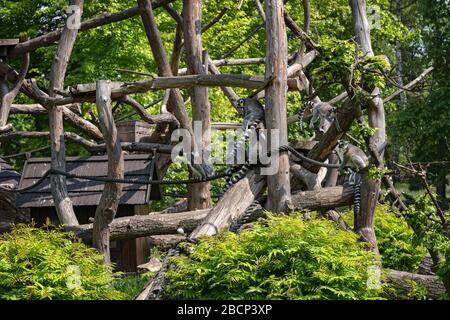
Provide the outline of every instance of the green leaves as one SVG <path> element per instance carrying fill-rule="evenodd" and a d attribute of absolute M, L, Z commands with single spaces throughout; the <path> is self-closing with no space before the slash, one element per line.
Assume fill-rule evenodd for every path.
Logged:
<path fill-rule="evenodd" d="M 246 231 L 238 235 L 228 232 L 223 233 L 218 236 L 202 238 L 189 257 L 174 257 L 177 268 L 168 273 L 169 283 L 166 289 L 167 297 L 174 299 L 367 299 L 378 297 L 377 291 L 367 289 L 366 284 L 368 267 L 376 263 L 374 255 L 363 248 L 362 244 L 357 242 L 354 234 L 337 230 L 332 222 L 322 220 L 305 222 L 301 220 L 302 214 L 298 213 L 291 216 L 271 216 L 263 222 L 257 223 L 252 230 Z"/>
<path fill-rule="evenodd" d="M 18 226 L 12 232 L 0 236 L 0 299 L 12 300 L 21 299 L 31 299 L 35 300 L 50 299 L 74 299 L 78 300 L 119 299 L 125 296 L 110 286 L 115 277 L 112 271 L 112 266 L 101 264 L 102 258 L 96 250 L 78 242 L 72 234 L 63 232 L 59 229 L 49 230 L 38 229 L 27 226 Z"/>

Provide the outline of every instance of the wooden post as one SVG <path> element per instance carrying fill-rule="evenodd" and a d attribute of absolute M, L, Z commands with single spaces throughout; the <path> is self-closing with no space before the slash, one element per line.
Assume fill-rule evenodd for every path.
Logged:
<path fill-rule="evenodd" d="M 185 43 L 186 59 L 189 74 L 207 74 L 208 68 L 204 66 L 202 59 L 202 41 L 201 32 L 202 0 L 183 0 L 183 19 Z M 193 122 L 201 122 L 201 126 L 202 132 L 201 141 L 194 141 L 194 148 L 197 148 L 199 154 L 203 155 L 201 161 L 204 162 L 209 159 L 209 152 L 211 140 L 211 127 L 210 104 L 208 98 L 208 87 L 195 87 L 191 89 L 192 109 L 192 118 Z M 192 184 L 188 186 L 188 209 L 192 210 L 209 208 L 212 204 L 210 190 L 210 183 L 202 183 L 200 184 Z M 204 62 L 208 65 L 208 60 Z"/>
<path fill-rule="evenodd" d="M 151 49 L 153 53 L 158 70 L 158 74 L 162 77 L 173 77 L 172 70 L 158 29 L 156 23 L 153 13 L 152 4 L 151 0 L 138 0 L 138 4 L 139 10 L 145 30 Z M 180 123 L 181 127 L 188 130 L 193 138 L 193 132 L 192 127 L 184 106 L 184 101 L 179 89 L 170 90 L 170 97 L 168 103 L 168 108 L 175 116 Z"/>
<path fill-rule="evenodd" d="M 124 178 L 124 164 L 123 153 L 121 147 L 112 113 L 111 104 L 111 85 L 110 81 L 97 81 L 97 107 L 100 125 L 104 136 L 108 157 L 108 177 L 122 179 Z M 123 184 L 119 183 L 110 183 L 106 183 L 98 206 L 96 210 L 93 228 L 93 245 L 98 251 L 104 255 L 104 263 L 110 263 L 110 252 L 109 248 L 110 240 L 110 226 L 116 214 L 122 192 Z"/>
<path fill-rule="evenodd" d="M 62 32 L 57 51 L 52 65 L 50 77 L 49 97 L 57 97 L 56 91 L 63 90 L 65 76 L 68 64 L 77 35 L 78 31 L 74 26 L 67 23 Z M 63 171 L 66 171 L 65 158 L 64 128 L 63 126 L 63 106 L 52 106 L 49 113 L 50 117 L 51 153 L 51 168 Z M 61 175 L 53 175 L 51 178 L 51 189 L 55 206 L 60 223 L 70 225 L 78 225 L 78 221 L 74 212 L 71 200 L 69 199 L 65 177 Z M 80 10 L 80 14 L 74 13 L 74 17 L 68 17 L 68 21 L 73 18 L 80 23 L 84 0 L 71 0 L 69 5 L 78 6 Z"/>
<path fill-rule="evenodd" d="M 363 175 L 363 179 L 361 187 L 361 207 L 360 214 L 356 217 L 354 226 L 355 230 L 361 237 L 365 241 L 369 243 L 370 247 L 374 252 L 378 252 L 376 236 L 374 230 L 375 208 L 377 203 L 381 182 L 380 180 L 370 180 L 366 171 Z M 368 106 L 368 119 L 369 125 L 373 128 L 378 128 L 369 141 L 370 147 L 377 151 L 385 141 L 386 130 L 385 125 L 385 115 L 383 101 L 380 95 L 380 90 L 377 88 L 364 88 L 370 91 L 373 97 Z M 373 52 L 371 44 L 370 29 L 366 11 L 366 0 L 349 0 L 352 12 L 354 33 L 358 44 L 364 53 L 369 56 L 373 56 Z M 384 168 L 383 157 L 384 152 L 383 149 L 380 153 L 381 162 L 377 163 L 378 168 Z"/>
<path fill-rule="evenodd" d="M 265 4 L 267 44 L 266 55 L 266 78 L 273 76 L 274 80 L 266 87 L 265 94 L 266 99 L 265 116 L 269 145 L 274 137 L 272 129 L 279 129 L 279 144 L 284 145 L 288 143 L 287 130 L 287 112 L 286 108 L 287 82 L 287 42 L 284 19 L 284 10 L 282 0 L 266 0 Z M 280 152 L 278 159 L 274 159 L 278 165 L 277 173 L 267 177 L 268 191 L 268 200 L 267 209 L 276 212 L 286 211 L 289 206 L 291 195 L 289 175 L 289 160 L 287 152 Z"/>

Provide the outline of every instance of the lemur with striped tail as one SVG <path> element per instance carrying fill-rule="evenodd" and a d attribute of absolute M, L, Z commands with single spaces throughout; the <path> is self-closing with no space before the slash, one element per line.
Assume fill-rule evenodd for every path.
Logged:
<path fill-rule="evenodd" d="M 237 100 L 238 110 L 244 116 L 242 128 L 244 132 L 240 140 L 235 143 L 232 156 L 233 162 L 240 148 L 245 147 L 253 130 L 257 130 L 263 124 L 265 115 L 264 108 L 260 102 L 255 98 L 246 98 Z M 241 165 L 239 171 L 227 180 L 224 189 L 224 193 L 230 189 L 234 184 L 243 178 L 250 168 L 249 158 L 246 151 L 245 163 Z M 235 167 L 237 166 L 233 165 L 226 169 L 231 173 Z"/>
<path fill-rule="evenodd" d="M 311 109 L 312 111 L 312 117 L 309 124 L 309 128 L 313 128 L 318 119 L 320 119 L 319 131 L 324 132 L 328 129 L 330 124 L 336 119 L 336 112 L 337 108 L 328 103 L 324 102 L 320 102 L 306 101 L 304 105 L 299 110 L 298 114 L 299 130 L 303 133 L 303 118 L 306 110 Z"/>
<path fill-rule="evenodd" d="M 355 217 L 360 214 L 361 198 L 361 184 L 362 180 L 359 172 L 367 167 L 369 163 L 369 159 L 362 149 L 358 147 L 351 144 L 344 140 L 339 140 L 337 154 L 340 160 L 340 167 L 341 171 L 349 172 L 345 180 L 344 185 L 353 188 L 354 192 L 354 211 Z"/>

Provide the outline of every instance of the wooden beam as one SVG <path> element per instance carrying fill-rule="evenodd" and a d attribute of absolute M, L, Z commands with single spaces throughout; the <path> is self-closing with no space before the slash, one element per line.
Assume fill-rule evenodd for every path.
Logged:
<path fill-rule="evenodd" d="M 268 145 L 272 147 L 272 141 L 277 138 L 280 146 L 288 144 L 287 127 L 287 42 L 285 26 L 283 17 L 284 13 L 284 9 L 282 0 L 266 0 L 265 4 L 267 49 L 266 47 L 266 78 L 274 77 L 274 79 L 265 89 L 265 96 L 266 100 L 265 109 L 265 120 L 268 131 Z M 277 166 L 276 173 L 267 177 L 268 191 L 268 199 L 267 208 L 274 212 L 282 212 L 287 210 L 291 201 L 289 173 L 289 158 L 287 152 L 280 152 L 278 157 L 273 159 L 271 166 Z"/>
<path fill-rule="evenodd" d="M 207 215 L 210 209 L 204 209 L 195 211 L 167 214 L 155 213 L 151 213 L 147 215 L 139 215 L 126 217 L 122 217 L 114 219 L 110 226 L 110 240 L 117 240 L 132 239 L 154 235 L 177 234 L 177 230 L 181 228 L 188 233 L 194 230 L 204 219 Z M 87 224 L 78 226 L 67 228 L 68 231 L 72 231 L 86 243 L 92 243 L 92 236 L 93 224 Z"/>
<path fill-rule="evenodd" d="M 119 179 L 124 179 L 124 156 L 121 147 L 120 141 L 112 113 L 111 102 L 111 87 L 109 81 L 97 81 L 97 108 L 100 124 L 105 140 L 108 157 L 108 177 Z M 110 225 L 113 221 L 117 211 L 123 187 L 123 183 L 117 183 L 107 182 L 104 187 L 99 204 L 96 209 L 93 227 L 93 246 L 104 256 L 103 263 L 110 263 Z"/>
<path fill-rule="evenodd" d="M 62 32 L 56 53 L 51 67 L 49 91 L 49 97 L 54 98 L 57 96 L 56 91 L 62 91 L 64 86 L 64 81 L 68 64 L 77 35 L 78 31 L 67 23 Z M 53 106 L 49 112 L 50 116 L 51 158 L 51 168 L 57 170 L 66 171 L 63 117 L 63 107 L 59 106 Z M 66 179 L 63 175 L 51 175 L 51 190 L 57 214 L 61 224 L 70 225 L 78 225 L 78 221 L 73 209 L 72 203 L 68 195 Z M 80 7 L 80 11 L 67 18 L 80 22 L 82 13 L 84 0 L 70 0 L 69 4 Z"/>
<path fill-rule="evenodd" d="M 153 53 L 158 70 L 159 77 L 173 77 L 172 69 L 167 56 L 153 13 L 152 2 L 149 0 L 138 0 L 139 11 L 151 49 Z M 182 128 L 188 130 L 193 137 L 193 132 L 189 117 L 188 116 L 185 109 L 183 98 L 179 90 L 171 90 L 168 102 L 168 110 L 173 113 L 179 122 Z M 114 89 L 111 97 L 115 97 Z M 159 78 L 149 81 L 152 81 L 165 78 Z M 178 89 L 179 87 L 175 86 L 171 88 Z"/>
<path fill-rule="evenodd" d="M 186 57 L 186 61 L 189 74 L 206 75 L 208 72 L 208 62 L 209 58 L 205 59 L 208 61 L 202 61 L 203 54 L 202 47 L 201 27 L 202 13 L 202 0 L 183 0 L 183 21 Z M 193 122 L 201 123 L 201 132 L 200 141 L 193 140 L 194 144 L 194 149 L 202 156 L 201 161 L 203 164 L 210 159 L 211 129 L 211 116 L 210 111 L 211 107 L 208 98 L 208 87 L 193 87 L 190 93 L 192 104 L 192 118 Z M 202 183 L 200 184 L 193 184 L 188 186 L 188 209 L 193 210 L 210 208 L 212 205 L 210 189 L 210 183 Z"/>
<path fill-rule="evenodd" d="M 136 152 L 147 152 L 149 153 L 156 149 L 159 153 L 172 154 L 173 146 L 168 144 L 150 143 L 152 142 L 141 143 L 123 142 L 121 144 L 123 151 Z M 106 151 L 106 145 L 103 143 L 98 143 L 88 140 L 73 132 L 65 132 L 64 135 L 65 140 L 79 145 L 86 149 L 87 151 L 95 153 Z M 0 143 L 4 143 L 12 140 L 19 139 L 50 139 L 50 132 L 18 131 L 4 133 L 0 135 Z"/>
<path fill-rule="evenodd" d="M 138 6 L 119 12 L 113 13 L 105 12 L 98 16 L 81 23 L 79 31 L 85 31 L 115 22 L 119 22 L 138 15 L 139 11 Z M 52 44 L 60 39 L 62 34 L 62 30 L 58 30 L 51 32 L 35 38 L 21 44 L 17 45 L 7 53 L 11 57 L 12 57 L 24 54 L 26 52 L 33 51 L 39 48 L 47 46 Z M 151 2 L 155 9 L 161 6 L 175 1 L 176 0 L 155 0 Z"/>
<path fill-rule="evenodd" d="M 39 104 L 12 104 L 11 107 L 10 113 L 13 114 L 30 114 L 35 115 L 42 114 L 46 114 L 49 112 L 46 108 Z M 72 104 L 66 106 L 69 110 L 78 115 L 82 114 L 81 113 L 80 106 L 79 104 Z"/>
<path fill-rule="evenodd" d="M 138 93 L 144 93 L 153 90 L 180 89 L 186 89 L 198 86 L 215 87 L 227 86 L 230 87 L 238 87 L 250 89 L 259 89 L 267 83 L 263 76 L 257 75 L 223 74 L 217 75 L 209 74 L 207 75 L 171 76 L 146 79 L 132 83 L 115 83 L 115 88 L 112 89 L 112 97 L 114 101 L 126 95 Z M 42 97 L 33 96 L 35 100 L 44 105 L 65 105 L 73 103 L 86 102 L 95 102 L 95 88 L 94 84 L 87 84 L 74 86 L 71 93 L 67 97 L 57 98 Z M 299 91 L 299 84 L 297 79 L 288 79 L 288 89 L 294 91 Z M 177 115 L 174 114 L 180 122 L 181 122 Z M 83 89 L 75 89 L 80 87 Z"/>

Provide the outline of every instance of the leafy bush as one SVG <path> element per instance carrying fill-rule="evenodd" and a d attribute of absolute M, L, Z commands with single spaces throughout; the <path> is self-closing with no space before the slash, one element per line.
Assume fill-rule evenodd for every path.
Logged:
<path fill-rule="evenodd" d="M 378 204 L 375 213 L 375 231 L 383 267 L 405 271 L 416 272 L 423 258 L 427 253 L 425 248 L 419 242 L 415 240 L 415 235 L 413 230 L 408 224 L 406 220 L 402 217 L 398 217 L 390 211 L 390 206 Z M 349 225 L 353 225 L 353 209 L 342 213 L 343 218 Z"/>
<path fill-rule="evenodd" d="M 390 211 L 388 206 L 384 205 L 377 205 L 375 216 L 375 232 L 377 236 L 378 244 L 382 259 L 383 267 L 412 272 L 416 272 L 423 258 L 427 253 L 424 247 L 420 246 L 414 239 L 414 232 L 408 225 L 404 218 L 398 217 Z"/>
<path fill-rule="evenodd" d="M 56 299 L 60 300 L 65 299 L 87 300 L 92 299 L 119 299 L 125 297 L 122 293 L 116 290 L 110 285 L 114 279 L 111 265 L 101 265 L 102 257 L 96 250 L 78 242 L 71 233 L 63 232 L 59 229 L 45 230 L 27 226 L 18 226 L 12 232 L 0 236 L 0 299 L 14 300 L 19 299 Z"/>
<path fill-rule="evenodd" d="M 169 283 L 166 288 L 167 297 L 173 299 L 366 299 L 379 298 L 380 291 L 368 289 L 367 282 L 369 278 L 368 268 L 377 264 L 374 254 L 365 250 L 362 244 L 356 241 L 356 235 L 338 230 L 333 223 L 325 220 L 303 222 L 301 213 L 288 216 L 269 216 L 267 220 L 257 223 L 252 230 L 243 232 L 239 235 L 228 232 L 223 233 L 215 237 L 202 238 L 189 257 L 181 256 L 172 258 L 178 268 L 168 272 Z"/>
<path fill-rule="evenodd" d="M 441 262 L 438 266 L 437 274 L 445 281 L 450 281 L 450 246 L 448 226 L 444 227 L 430 198 L 426 195 L 417 198 L 414 204 L 409 206 L 406 212 L 406 218 L 410 226 L 415 230 L 414 237 L 414 241 L 421 244 L 427 248 L 441 253 L 443 258 Z M 444 217 L 447 222 L 450 221 L 450 217 L 447 211 Z"/>

